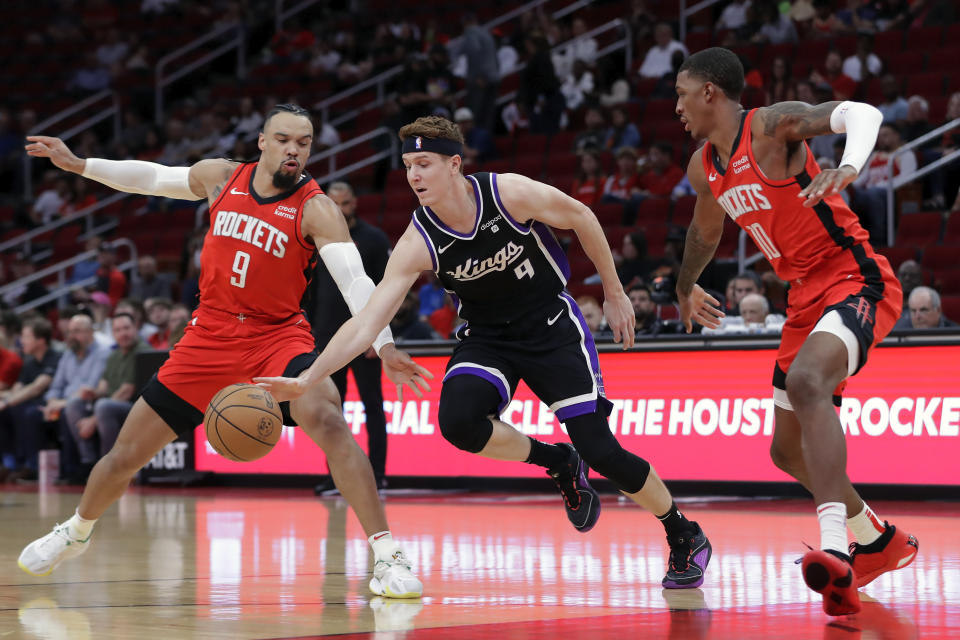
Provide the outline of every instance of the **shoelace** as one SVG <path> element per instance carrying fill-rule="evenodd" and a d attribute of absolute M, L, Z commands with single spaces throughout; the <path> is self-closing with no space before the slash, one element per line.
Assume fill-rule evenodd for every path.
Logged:
<path fill-rule="evenodd" d="M 53 529 L 53 532 L 57 537 L 47 538 L 41 548 L 45 548 L 52 544 L 56 543 L 58 537 L 63 539 L 67 545 L 73 544 L 74 540 L 69 535 L 66 524 L 57 523 Z"/>
<path fill-rule="evenodd" d="M 388 565 L 394 566 L 392 565 L 402 566 L 409 570 L 412 568 L 412 564 L 405 556 L 402 550 L 396 550 L 389 560 L 379 560 L 378 563 L 382 563 Z"/>
<path fill-rule="evenodd" d="M 573 473 L 569 469 L 569 465 L 564 465 L 564 467 L 557 471 L 548 471 L 549 474 L 557 484 L 567 506 L 575 510 L 579 508 L 581 501 L 581 496 L 576 486 Z"/>
<path fill-rule="evenodd" d="M 669 566 L 675 571 L 681 572 L 685 570 L 689 567 L 689 561 L 692 551 L 692 539 L 689 537 L 679 537 L 675 544 L 670 544 Z"/>

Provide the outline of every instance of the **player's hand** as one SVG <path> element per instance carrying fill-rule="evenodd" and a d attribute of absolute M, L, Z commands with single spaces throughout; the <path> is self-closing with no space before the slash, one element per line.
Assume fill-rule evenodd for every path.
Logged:
<path fill-rule="evenodd" d="M 304 380 L 298 377 L 294 378 L 282 377 L 256 377 L 252 379 L 256 385 L 270 392 L 278 402 L 290 401 L 298 398 L 306 392 L 307 386 Z"/>
<path fill-rule="evenodd" d="M 631 348 L 634 344 L 636 319 L 633 307 L 628 296 L 621 289 L 611 295 L 605 293 L 605 299 L 603 305 L 604 316 L 613 333 L 614 342 L 622 344 L 624 350 Z"/>
<path fill-rule="evenodd" d="M 402 401 L 402 394 L 404 385 L 410 388 L 419 398 L 423 397 L 423 390 L 430 391 L 431 387 L 426 380 L 434 378 L 433 374 L 413 360 L 406 352 L 397 349 L 393 343 L 382 346 L 380 353 L 384 371 L 388 377 L 396 386 L 398 398 Z"/>
<path fill-rule="evenodd" d="M 709 294 L 698 285 L 694 285 L 693 289 L 688 296 L 677 291 L 680 310 L 680 317 L 687 333 L 692 333 L 692 321 L 695 320 L 704 327 L 715 329 L 720 327 L 720 321 L 725 315 L 721 309 L 719 301 Z"/>
<path fill-rule="evenodd" d="M 24 146 L 28 156 L 49 158 L 54 165 L 63 170 L 78 173 L 83 171 L 85 161 L 77 157 L 62 140 L 55 137 L 35 135 L 26 137 L 28 144 Z"/>
<path fill-rule="evenodd" d="M 797 197 L 804 198 L 803 207 L 813 207 L 820 202 L 823 198 L 838 194 L 855 181 L 858 175 L 854 168 L 848 165 L 844 165 L 839 168 L 824 170 L 813 179 L 810 184 L 799 193 Z"/>

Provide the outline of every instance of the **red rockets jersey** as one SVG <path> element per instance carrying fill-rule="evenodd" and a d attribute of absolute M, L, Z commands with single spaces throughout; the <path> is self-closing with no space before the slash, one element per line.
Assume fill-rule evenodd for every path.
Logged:
<path fill-rule="evenodd" d="M 737 225 L 746 231 L 771 264 L 778 276 L 785 281 L 801 282 L 826 266 L 867 276 L 863 269 L 866 262 L 873 263 L 876 256 L 868 242 L 869 236 L 854 214 L 839 195 L 828 196 L 813 208 L 804 207 L 798 195 L 821 171 L 805 141 L 806 162 L 800 175 L 783 180 L 773 180 L 764 176 L 753 155 L 752 148 L 751 121 L 757 111 L 751 110 L 744 115 L 728 166 L 722 168 L 711 144 L 707 142 L 703 149 L 702 159 L 709 186 L 716 200 Z M 876 266 L 866 268 L 871 272 Z"/>
<path fill-rule="evenodd" d="M 245 163 L 238 166 L 211 207 L 210 226 L 205 238 L 201 256 L 200 304 L 238 315 L 242 314 L 253 319 L 276 321 L 288 318 L 300 311 L 300 303 L 317 255 L 314 245 L 302 236 L 301 225 L 303 208 L 307 200 L 323 192 L 313 179 L 305 174 L 290 191 L 271 197 L 261 197 L 254 190 L 252 180 L 257 163 Z"/>

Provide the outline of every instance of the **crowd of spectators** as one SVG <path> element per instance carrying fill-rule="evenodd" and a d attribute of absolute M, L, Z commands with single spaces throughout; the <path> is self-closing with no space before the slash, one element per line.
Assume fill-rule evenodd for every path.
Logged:
<path fill-rule="evenodd" d="M 646 51 L 628 73 L 619 62 L 598 56 L 599 46 L 582 14 L 557 21 L 541 10 L 526 12 L 508 26 L 488 31 L 471 12 L 464 12 L 455 28 L 390 10 L 368 32 L 366 23 L 352 27 L 344 12 L 324 11 L 303 27 L 290 24 L 263 41 L 255 59 L 262 70 L 296 76 L 303 87 L 298 95 L 256 93 L 221 103 L 201 91 L 177 99 L 160 126 L 136 101 L 125 109 L 119 137 L 90 129 L 71 142 L 77 154 L 185 165 L 210 156 L 253 158 L 264 115 L 274 103 L 292 98 L 309 103 L 399 64 L 403 68 L 388 85 L 379 124 L 395 129 L 421 115 L 438 114 L 453 118 L 465 136 L 464 162 L 470 172 L 500 159 L 496 136 L 569 133 L 563 152 L 576 159 L 577 172 L 570 184 L 555 184 L 590 207 L 616 205 L 623 233 L 613 251 L 618 274 L 633 306 L 638 337 L 680 333 L 672 291 L 683 254 L 685 227 L 673 224 L 654 246 L 636 217 L 646 200 L 674 203 L 693 194 L 681 165 L 696 142 L 662 138 L 631 116 L 635 102 L 672 98 L 676 70 L 689 52 L 671 25 L 652 14 L 644 0 L 633 0 L 624 16 L 638 51 Z M 82 482 L 97 458 L 111 447 L 134 396 L 134 358 L 143 350 L 172 348 L 182 336 L 197 299 L 200 254 L 205 228 L 189 231 L 178 273 L 165 271 L 152 254 L 142 254 L 127 274 L 118 269 L 114 246 L 94 235 L 76 246 L 97 256 L 74 264 L 68 275 L 69 299 L 17 315 L 10 309 L 48 294 L 44 281 L 21 282 L 37 269 L 32 255 L 22 253 L 0 263 L 0 285 L 18 280 L 0 299 L 0 480 L 36 480 L 38 451 L 54 442 L 61 450 L 61 482 Z M 874 51 L 876 33 L 955 19 L 950 2 L 935 0 L 836 3 L 829 0 L 731 0 L 714 8 L 714 40 L 738 50 L 855 35 L 857 48 L 849 56 L 825 47 L 821 59 L 808 66 L 783 54 L 764 60 L 742 56 L 747 73 L 746 108 L 788 100 L 865 99 L 871 83 L 879 82 L 884 121 L 876 147 L 859 179 L 844 194 L 879 247 L 894 241 L 886 235 L 887 161 L 902 145 L 943 123 L 930 121 L 930 96 L 904 94 L 904 79 L 889 72 L 889 62 Z M 152 68 L 157 53 L 111 25 L 115 7 L 105 0 L 91 0 L 79 24 L 61 19 L 27 37 L 33 41 L 76 42 L 96 32 L 99 46 L 79 59 L 62 90 L 79 98 Z M 727 314 L 720 327 L 703 335 L 779 334 L 786 316 L 786 287 L 762 261 L 740 274 L 717 268 L 711 290 Z M 106 191 L 84 179 L 44 169 L 33 198 L 14 204 L 0 231 L 37 228 L 96 203 Z M 398 342 L 452 338 L 460 321 L 454 303 L 433 274 L 427 274 L 407 295 L 390 325 Z M 906 259 L 897 270 L 904 289 L 903 314 L 896 329 L 924 330 L 958 326 L 945 315 L 940 295 L 920 263 Z M 195 3 L 184 0 L 142 0 L 145 15 L 203 15 L 224 28 L 268 14 L 270 2 L 233 2 Z M 0 108 L 0 182 L 11 194 L 20 176 L 22 138 L 39 120 L 34 110 Z M 919 207 L 960 210 L 960 169 L 955 165 L 925 178 Z M 902 175 L 960 148 L 960 134 L 953 132 L 895 158 L 894 175 Z M 596 340 L 612 341 L 598 296 L 585 292 L 576 299 Z M 844 147 L 842 135 L 812 139 L 810 147 L 822 167 L 836 166 Z M 337 146 L 346 133 L 318 122 L 315 151 Z M 503 77 L 523 64 L 515 98 L 498 109 Z M 960 117 L 960 92 L 947 102 L 945 122 Z M 597 287 L 597 275 L 570 283 L 572 287 Z M 373 224 L 378 217 L 360 209 L 357 214 Z M 158 199 L 147 206 L 162 209 L 171 205 Z"/>
<path fill-rule="evenodd" d="M 654 15 L 643 0 L 632 0 L 624 16 L 641 57 L 630 72 L 598 55 L 598 39 L 585 35 L 591 26 L 581 13 L 559 21 L 536 9 L 497 29 L 485 29 L 474 14 L 465 11 L 456 25 L 412 18 L 397 10 L 387 11 L 363 38 L 343 11 L 325 10 L 306 21 L 292 22 L 257 45 L 255 60 L 263 69 L 298 73 L 304 89 L 298 97 L 317 100 L 327 94 L 310 93 L 310 87 L 345 88 L 398 64 L 403 69 L 389 84 L 380 122 L 394 129 L 420 115 L 439 114 L 454 118 L 466 135 L 465 162 L 470 170 L 499 159 L 495 136 L 574 131 L 573 148 L 579 170 L 572 183 L 556 185 L 590 206 L 615 203 L 622 206 L 621 226 L 634 226 L 639 206 L 647 199 L 676 199 L 692 194 L 681 164 L 694 143 L 645 137 L 628 106 L 637 100 L 672 98 L 675 71 L 689 51 L 671 25 Z M 886 237 L 886 161 L 904 142 L 932 129 L 928 97 L 903 94 L 903 78 L 888 73 L 888 62 L 874 51 L 875 33 L 953 19 L 949 3 L 938 1 L 840 4 L 824 0 L 775 4 L 769 0 L 732 0 L 714 9 L 714 40 L 737 49 L 856 35 L 856 50 L 846 57 L 835 49 L 825 49 L 820 62 L 806 66 L 782 54 L 767 61 L 744 57 L 748 85 L 745 107 L 787 100 L 862 99 L 874 77 L 882 85 L 884 124 L 877 147 L 857 182 L 844 194 L 880 247 L 894 240 Z M 184 165 L 212 155 L 245 159 L 256 155 L 255 138 L 268 108 L 288 95 L 249 94 L 220 104 L 201 91 L 175 100 L 161 126 L 135 104 L 123 111 L 123 131 L 115 139 L 91 129 L 73 142 L 79 155 L 142 159 Z M 87 299 L 78 302 L 113 311 L 125 294 L 142 301 L 165 300 L 189 310 L 195 300 L 199 249 L 203 231 L 198 229 L 189 241 L 179 273 L 162 273 L 151 255 L 142 256 L 129 278 L 118 270 L 111 250 L 72 268 L 71 283 L 86 282 Z M 96 31 L 100 45 L 79 61 L 64 91 L 91 92 L 155 61 L 156 53 L 111 25 L 112 5 L 101 0 L 77 26 L 61 21 L 29 37 L 70 42 Z M 105 192 L 88 181 L 48 170 L 39 176 L 36 197 L 21 206 L 6 227 L 35 228 L 95 203 Z M 671 228 L 665 244 L 649 248 L 639 226 L 616 252 L 624 283 L 657 298 L 656 279 L 674 276 L 682 253 L 682 229 Z M 190 16 L 199 12 L 220 26 L 252 21 L 268 13 L 267 3 L 249 3 L 241 13 L 236 2 L 222 1 L 206 7 L 178 0 L 143 0 L 144 14 Z M 396 321 L 415 334 L 449 336 L 456 317 L 451 303 L 427 284 L 412 294 L 419 309 Z M 17 159 L 23 134 L 38 121 L 32 110 L 0 109 L 0 182 L 12 183 L 21 166 Z M 947 169 L 924 180 L 923 206 L 950 207 L 960 186 L 960 170 Z M 896 156 L 894 175 L 908 172 L 960 146 L 960 135 L 949 134 L 927 146 Z M 835 166 L 843 149 L 843 136 L 822 136 L 810 144 L 822 166 Z M 42 281 L 6 291 L 4 303 L 12 307 L 48 293 Z M 502 75 L 523 64 L 516 99 L 497 109 Z M 0 283 L 29 275 L 35 267 L 27 255 L 0 264 Z M 338 145 L 344 135 L 326 123 L 318 123 L 316 150 Z M 949 99 L 946 120 L 960 116 L 960 92 Z M 767 316 L 782 312 L 782 305 L 768 299 Z M 638 85 L 654 81 L 650 95 L 636 95 Z M 89 238 L 86 250 L 99 249 L 99 238 Z"/>

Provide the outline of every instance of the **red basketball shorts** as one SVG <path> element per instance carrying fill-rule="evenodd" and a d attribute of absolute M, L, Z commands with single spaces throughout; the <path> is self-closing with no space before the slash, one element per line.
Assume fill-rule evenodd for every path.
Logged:
<path fill-rule="evenodd" d="M 316 357 L 315 342 L 306 318 L 298 314 L 278 323 L 265 323 L 254 318 L 246 318 L 201 306 L 195 313 L 182 338 L 171 351 L 168 359 L 144 391 L 144 398 L 178 434 L 199 424 L 209 401 L 219 390 L 230 384 L 251 382 L 254 377 L 267 376 L 295 375 L 308 367 Z M 178 405 L 180 410 L 171 412 L 169 405 Z M 196 410 L 200 419 L 194 414 L 183 403 Z"/>
<path fill-rule="evenodd" d="M 815 277 L 804 280 L 798 287 L 795 283 L 789 293 L 787 319 L 784 325 L 773 378 L 776 405 L 789 409 L 789 402 L 786 398 L 786 374 L 808 336 L 815 330 L 833 333 L 843 340 L 852 356 L 848 373 L 853 376 L 865 363 L 870 349 L 885 338 L 899 318 L 902 304 L 902 290 L 899 282 L 890 270 L 884 258 L 878 257 L 883 264 L 876 278 L 864 278 L 859 272 L 833 271 L 823 270 Z M 839 407 L 840 397 L 846 384 L 844 379 L 834 391 L 834 401 Z"/>

